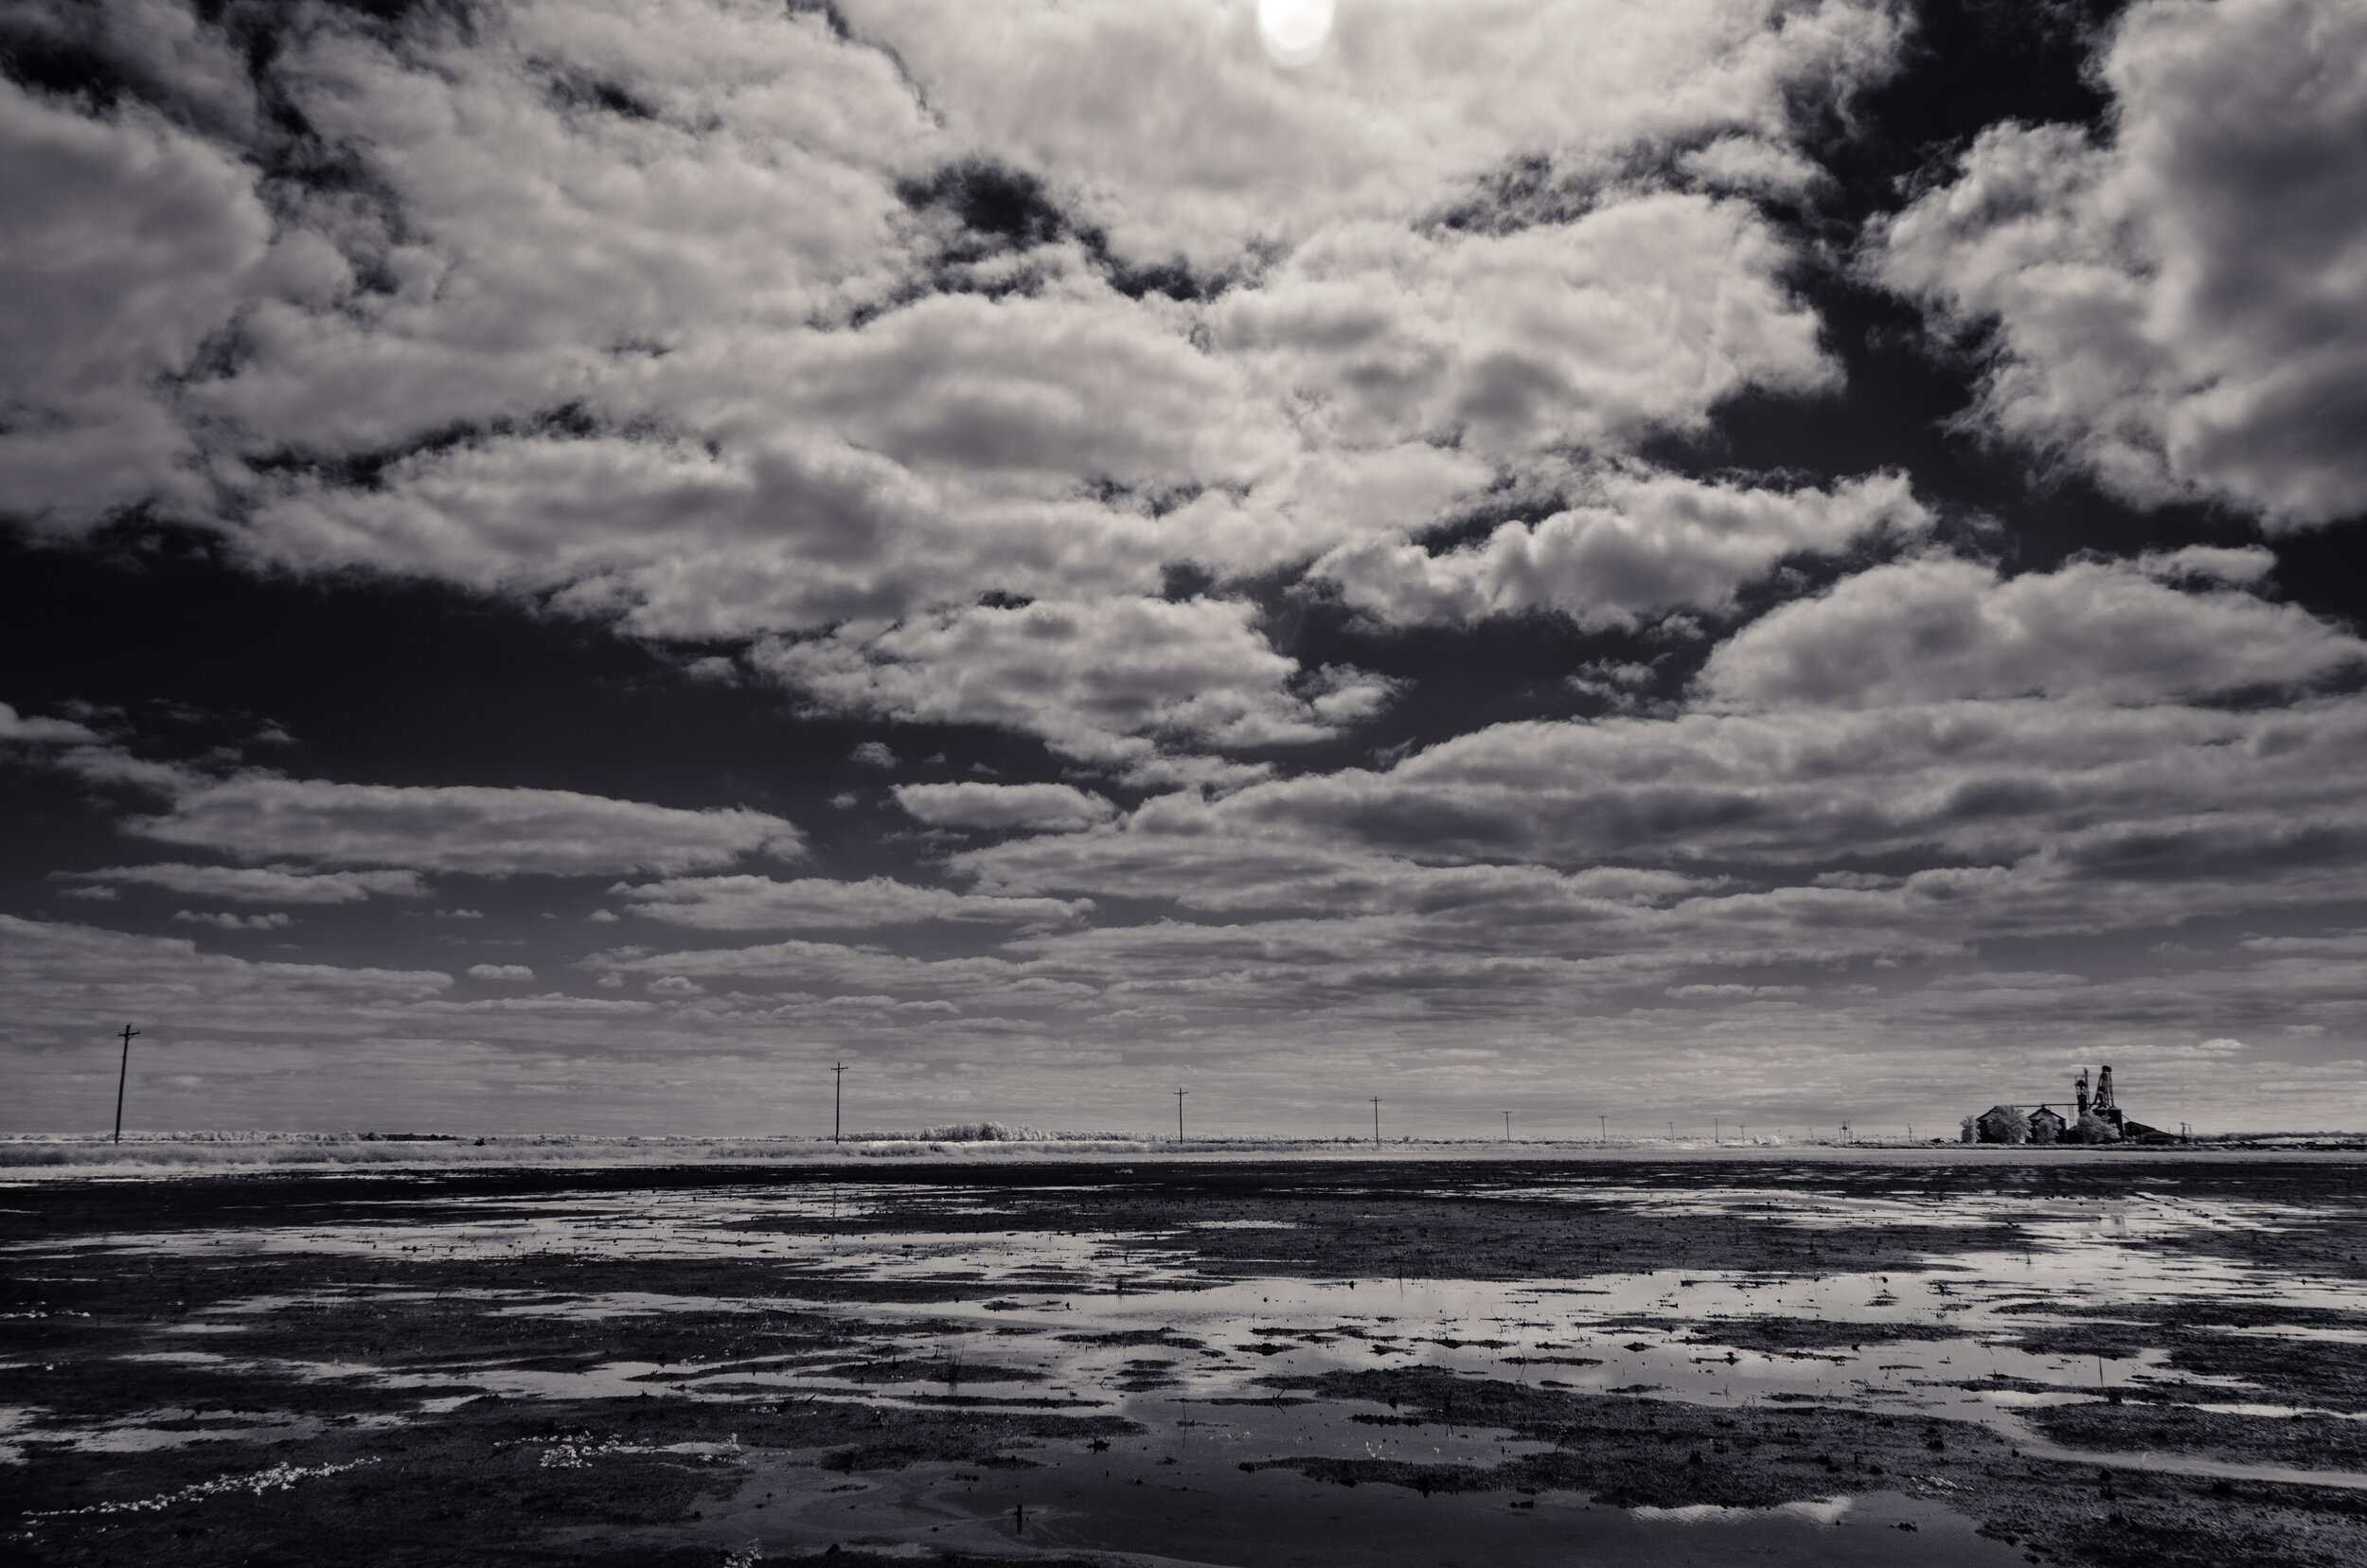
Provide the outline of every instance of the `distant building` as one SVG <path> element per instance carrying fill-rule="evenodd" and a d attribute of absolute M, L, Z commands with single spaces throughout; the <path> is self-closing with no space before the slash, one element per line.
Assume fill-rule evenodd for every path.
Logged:
<path fill-rule="evenodd" d="M 2032 1109 L 2002 1103 L 1963 1121 L 1961 1142 L 2002 1145 L 2069 1143 L 2105 1144 L 2126 1141 L 2174 1142 L 2176 1137 L 2127 1116 L 2116 1101 L 2111 1066 L 2099 1067 L 2091 1092 L 2089 1073 L 2083 1068 L 2074 1085 L 2075 1116 L 2068 1118 L 2043 1103 Z"/>

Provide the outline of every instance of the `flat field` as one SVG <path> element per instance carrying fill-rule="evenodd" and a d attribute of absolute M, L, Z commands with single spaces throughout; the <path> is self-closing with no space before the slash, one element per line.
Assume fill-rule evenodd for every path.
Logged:
<path fill-rule="evenodd" d="M 1201 1158 L 1005 1159 L 39 1176 L 0 1192 L 0 1541 L 9 1560 L 37 1564 L 685 1564 L 934 1561 L 1444 1564 L 2361 1564 L 2367 1552 L 2367 1163 L 2355 1155 L 1929 1150 L 1824 1157 Z"/>

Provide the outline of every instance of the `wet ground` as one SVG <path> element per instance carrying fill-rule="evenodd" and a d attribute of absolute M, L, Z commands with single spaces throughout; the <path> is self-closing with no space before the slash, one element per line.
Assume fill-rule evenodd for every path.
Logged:
<path fill-rule="evenodd" d="M 1306 1564 L 2358 1564 L 2367 1558 L 2367 1171 L 2352 1159 L 2159 1158 L 2102 1151 L 2084 1161 L 1818 1165 L 1795 1162 L 1172 1164 L 778 1170 L 426 1172 L 26 1182 L 0 1190 L 0 1535 L 9 1559 L 35 1563 L 720 1563 L 1011 1560 Z"/>

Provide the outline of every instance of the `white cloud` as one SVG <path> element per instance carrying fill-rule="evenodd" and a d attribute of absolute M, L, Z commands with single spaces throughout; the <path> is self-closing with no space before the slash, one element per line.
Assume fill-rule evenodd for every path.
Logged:
<path fill-rule="evenodd" d="M 1059 7 L 1027 0 L 983 0 L 951 14 L 921 0 L 857 0 L 845 7 L 860 34 L 891 43 L 959 137 L 1012 157 L 1077 197 L 1124 253 L 1155 262 L 1175 255 L 1216 265 L 1272 237 L 1290 244 L 1334 223 L 1434 209 L 1523 153 L 1551 153 L 1569 173 L 1595 173 L 1628 149 L 1708 142 L 1723 132 L 1789 141 L 1795 104 L 1828 104 L 1889 71 L 1901 40 L 1897 14 L 1880 5 L 1834 3 L 1789 8 L 1759 0 L 1480 0 L 1342 5 L 1326 57 L 1297 71 L 1277 71 L 1264 53 L 1249 0 L 1210 7 L 1186 0 L 1104 0 Z"/>
<path fill-rule="evenodd" d="M 845 633 L 807 642 L 768 644 L 750 656 L 758 668 L 805 692 L 828 709 L 922 722 L 992 724 L 1039 735 L 1059 751 L 1086 760 L 1120 764 L 1150 759 L 1156 738 L 1234 748 L 1311 741 L 1372 715 L 1388 700 L 1387 683 L 1358 671 L 1326 669 L 1307 678 L 1255 631 L 1254 607 L 1238 600 L 1114 598 L 1077 603 L 1040 602 L 1015 609 L 977 607 L 917 619 L 873 634 Z"/>
<path fill-rule="evenodd" d="M 1186 910 L 1210 914 L 1290 914 L 1309 917 L 1403 914 L 1543 926 L 1569 920 L 1617 920 L 1628 912 L 1700 893 L 1715 884 L 1669 871 L 1602 864 L 1571 874 L 1535 864 L 1435 864 L 1371 846 L 1326 841 L 1289 823 L 1268 826 L 1189 795 L 1156 798 L 1110 828 L 1072 836 L 1020 839 L 953 856 L 952 868 L 977 878 L 982 890 L 1002 893 L 1091 892 L 1123 898 L 1171 900 Z"/>
<path fill-rule="evenodd" d="M 534 971 L 530 967 L 522 965 L 481 963 L 468 967 L 467 973 L 472 978 L 488 981 L 507 982 L 529 982 L 535 978 Z"/>
<path fill-rule="evenodd" d="M 915 618 L 994 587 L 1052 602 L 1142 597 L 1180 560 L 1229 576 L 1291 566 L 1358 539 L 1397 539 L 1494 479 L 1496 459 L 1688 425 L 1740 388 L 1824 385 L 1813 314 L 1781 286 L 1790 248 L 1745 206 L 1628 176 L 1681 152 L 1729 187 L 1787 181 L 1796 124 L 1890 70 L 1900 24 L 1874 0 L 1562 0 L 1350 8 L 1334 62 L 1285 80 L 1261 55 L 1246 4 L 862 6 L 842 38 L 823 16 L 741 0 L 562 5 L 513 0 L 457 28 L 430 16 L 367 28 L 325 10 L 291 19 L 268 69 L 310 124 L 365 174 L 369 199 L 286 184 L 275 238 L 237 151 L 272 155 L 225 36 L 178 11 L 114 34 L 187 40 L 165 55 L 121 42 L 225 143 L 33 105 L 50 135 L 114 151 L 143 135 L 205 168 L 171 185 L 194 233 L 247 236 L 171 261 L 169 300 L 137 279 L 81 290 L 80 303 L 144 346 L 99 377 L 158 460 L 97 462 L 55 432 L 19 454 L 92 495 L 158 491 L 178 514 L 225 526 L 250 558 L 308 571 L 363 567 L 541 595 L 660 636 L 737 637 Z M 1040 181 L 1053 203 L 1024 256 L 905 199 L 942 171 L 984 159 Z M 1135 262 L 1189 253 L 1241 286 L 1216 303 L 1127 296 L 1107 278 L 1100 239 Z M 235 313 L 237 362 L 151 397 L 154 374 Z M 1288 702 L 1252 702 L 1216 728 L 1307 728 Z M 98 213 L 169 204 L 164 193 L 98 182 Z M 372 483 L 345 484 L 347 454 L 364 454 Z M 1430 393 L 1403 375 L 1435 360 Z"/>
<path fill-rule="evenodd" d="M 2274 552 L 2258 545 L 2229 547 L 2192 545 L 2167 551 L 2147 551 L 2133 563 L 2140 572 L 2169 581 L 2202 579 L 2239 585 L 2256 584 L 2268 577 L 2277 565 Z"/>
<path fill-rule="evenodd" d="M 0 741 L 79 744 L 97 742 L 99 738 L 84 725 L 71 721 L 20 715 L 12 705 L 0 702 Z"/>
<path fill-rule="evenodd" d="M 2074 561 L 2056 571 L 2001 579 L 1990 568 L 1960 560 L 1928 557 L 1876 568 L 1845 579 L 1821 597 L 1787 604 L 1751 625 L 1715 651 L 1700 680 L 1712 702 L 1735 705 L 1886 705 L 1954 699 L 2042 695 L 2105 702 L 2156 701 L 2265 686 L 2298 686 L 2367 663 L 2367 645 L 2295 606 L 2271 604 L 2239 591 L 2183 592 L 2161 583 L 2153 562 Z M 2170 569 L 2194 571 L 2200 557 L 2182 551 Z M 2253 567 L 2248 555 L 2234 565 L 2205 560 L 2222 571 Z"/>
<path fill-rule="evenodd" d="M 341 904 L 360 901 L 373 895 L 404 898 L 423 897 L 426 890 L 416 871 L 361 871 L 310 872 L 291 866 L 236 867 L 174 864 L 160 864 L 53 874 L 62 881 L 104 886 L 143 885 L 233 902 L 273 904 Z"/>
<path fill-rule="evenodd" d="M 1678 163 L 1684 171 L 1713 188 L 1798 200 L 1830 182 L 1823 169 L 1790 148 L 1756 137 L 1728 136 L 1684 153 Z"/>
<path fill-rule="evenodd" d="M 1210 313 L 1218 343 L 1244 359 L 1259 381 L 1300 406 L 1303 425 L 1351 446 L 1449 436 L 1480 454 L 1513 455 L 1570 446 L 1619 451 L 1657 426 L 1697 426 L 1715 403 L 1751 384 L 1803 392 L 1831 383 L 1836 373 L 1816 345 L 1816 318 L 1776 281 L 1789 251 L 1747 205 L 1665 192 L 1612 203 L 1570 223 L 1501 234 L 1417 234 L 1393 223 L 1349 225 L 1312 240 L 1256 289 L 1227 295 Z"/>
<path fill-rule="evenodd" d="M 1753 490 L 1667 475 L 1615 472 L 1589 481 L 1587 502 L 1535 524 L 1504 523 L 1479 545 L 1434 554 L 1415 543 L 1379 541 L 1344 547 L 1319 561 L 1313 571 L 1339 583 L 1345 600 L 1386 623 L 1462 619 L 1537 609 L 1557 610 L 1590 629 L 1631 625 L 1653 614 L 1683 609 L 1716 612 L 1732 609 L 1735 591 L 1791 553 L 1831 553 L 1879 530 L 1911 537 L 1928 529 L 1930 519 L 1902 476 L 1889 475 L 1842 485 L 1833 491 Z"/>
<path fill-rule="evenodd" d="M 862 947 L 792 939 L 739 949 L 703 949 L 653 953 L 633 950 L 593 955 L 584 964 L 614 971 L 662 976 L 651 989 L 727 984 L 785 983 L 845 1002 L 890 1006 L 902 1001 L 942 1001 L 951 993 L 961 994 L 969 1007 L 1054 1007 L 1089 999 L 1100 989 L 1089 979 L 1060 976 L 1053 965 L 1022 963 L 1001 956 L 922 958 Z"/>
<path fill-rule="evenodd" d="M 237 160 L 134 107 L 99 118 L 34 97 L 10 80 L 0 79 L 0 208 L 9 212 L 10 241 L 0 257 L 0 294 L 11 302 L 0 324 L 0 381 L 7 401 L 0 423 L 0 511 L 58 530 L 88 526 L 117 507 L 155 494 L 191 503 L 203 498 L 193 442 L 183 433 L 158 383 L 186 367 L 206 338 L 227 326 L 246 276 L 264 258 L 272 223 Z"/>
<path fill-rule="evenodd" d="M 0 982 L 11 999 L 12 1022 L 20 1031 L 86 1031 L 93 1014 L 170 1020 L 182 1030 L 240 1028 L 273 1035 L 283 1030 L 337 1038 L 373 1025 L 372 1008 L 431 1000 L 451 989 L 451 977 L 439 972 L 253 961 L 200 952 L 187 938 L 138 936 L 75 924 L 30 920 L 0 914 Z"/>
<path fill-rule="evenodd" d="M 1985 429 L 2056 454 L 2139 504 L 2213 497 L 2255 512 L 2270 526 L 2306 526 L 2367 510 L 2367 273 L 2357 262 L 2367 223 L 2367 11 L 2344 0 L 2142 0 L 2124 14 L 2099 64 L 2116 108 L 2107 137 L 2062 126 L 1993 126 L 1972 144 L 1957 179 L 1919 198 L 1878 237 L 1870 263 L 1890 286 L 1931 300 L 1952 324 L 1994 324 L 1997 354 L 1977 414 Z"/>
<path fill-rule="evenodd" d="M 1254 785 L 1213 806 L 1201 830 L 1274 831 L 1438 862 L 1531 860 L 1572 868 L 1601 864 L 1825 869 L 1859 858 L 1901 853 L 1973 866 L 2006 866 L 2051 845 L 2097 873 L 2195 880 L 2186 898 L 2239 900 L 2246 868 L 2262 879 L 2257 894 L 2338 882 L 2367 841 L 2367 704 L 2347 696 L 2250 710 L 2029 699 L 1943 702 L 1868 709 L 1831 706 L 1495 725 L 1416 753 L 1385 771 L 1349 770 Z M 2100 904 L 2088 918 L 2115 918 Z"/>
<path fill-rule="evenodd" d="M 899 805 L 913 816 L 934 827 L 1000 830 L 1018 829 L 1071 832 L 1111 819 L 1117 809 L 1101 796 L 1063 784 L 996 785 L 975 782 L 897 785 L 892 792 Z"/>
<path fill-rule="evenodd" d="M 1398 489 L 1379 510 L 1394 522 L 1478 477 L 1468 461 L 1431 452 L 1329 462 L 1302 454 L 1280 411 L 1247 399 L 1235 374 L 1186 344 L 1177 326 L 1095 285 L 1089 300 L 930 297 L 849 333 L 781 329 L 689 342 L 629 379 L 606 367 L 578 391 L 593 413 L 676 435 L 497 436 L 400 457 L 366 490 L 309 477 L 258 483 L 248 543 L 270 559 L 308 569 L 359 563 L 496 588 L 561 590 L 568 608 L 626 611 L 635 628 L 659 635 L 732 636 L 885 616 L 974 597 L 983 584 L 1027 596 L 1152 590 L 1162 562 L 1191 556 L 1247 570 L 1320 548 L 1353 528 L 1328 506 Z M 1203 505 L 1165 511 L 1092 498 L 1088 488 L 1113 483 L 1164 498 L 1213 491 Z"/>
<path fill-rule="evenodd" d="M 2267 551 L 2203 545 L 2013 577 L 1927 555 L 1765 615 L 1710 659 L 1688 713 L 1499 725 L 1326 776 L 1210 754 L 1344 738 L 1393 698 L 1385 680 L 1298 666 L 1251 605 L 1308 562 L 1370 620 L 1395 627 L 1547 611 L 1592 630 L 1710 623 L 1793 555 L 1832 555 L 1930 522 L 1895 475 L 1779 490 L 1659 473 L 1636 454 L 1743 393 L 1829 389 L 1814 309 L 1789 288 L 1803 241 L 1752 205 L 1824 185 L 1800 128 L 1892 66 L 1908 12 L 1885 0 L 1358 0 L 1321 58 L 1283 74 L 1259 50 L 1246 0 L 841 0 L 846 26 L 768 0 L 521 0 L 364 26 L 331 8 L 293 14 L 265 70 L 357 177 L 336 191 L 258 173 L 281 160 L 226 34 L 159 0 L 83 8 L 171 116 L 10 99 L 41 243 L 97 256 L 78 312 L 0 340 L 35 386 L 0 485 L 59 530 L 130 497 L 223 530 L 243 561 L 453 581 L 703 646 L 702 670 L 766 674 L 837 713 L 1020 732 L 1156 798 L 1129 811 L 1075 784 L 871 786 L 838 796 L 850 833 L 887 797 L 921 825 L 979 832 L 942 867 L 968 889 L 743 875 L 743 856 L 796 851 L 790 823 L 543 791 L 330 785 L 143 760 L 68 722 L 0 712 L 0 740 L 58 744 L 73 782 L 157 793 L 140 829 L 241 864 L 103 867 L 74 882 L 85 895 L 150 885 L 248 911 L 415 895 L 431 875 L 580 874 L 685 950 L 574 948 L 615 920 L 492 910 L 489 974 L 579 976 L 593 999 L 418 975 L 257 964 L 86 927 L 0 925 L 11 1032 L 60 1060 L 41 1106 L 84 1104 L 76 1052 L 93 1016 L 169 1017 L 191 1081 L 244 1061 L 257 1126 L 310 1052 L 320 1105 L 623 1107 L 639 1118 L 773 1115 L 800 1041 L 844 1044 L 909 1104 L 1104 1094 L 1085 1066 L 1186 1059 L 1259 1114 L 1320 1121 L 1326 1081 L 1450 1100 L 1472 1065 L 1492 1106 L 1570 1096 L 1813 1099 L 1968 1094 L 2075 1026 L 2168 1075 L 2198 1040 L 2250 1038 L 2329 1060 L 2367 1037 L 2352 953 L 2318 916 L 2367 870 L 2367 703 L 2331 688 L 2360 646 L 2343 631 L 2263 597 Z M 2342 423 L 2357 280 L 2327 259 L 2357 225 L 2343 168 L 2304 157 L 2234 182 L 2222 133 L 2252 125 L 2277 158 L 2345 134 L 2342 62 L 2265 107 L 2216 75 L 2255 63 L 2275 92 L 2300 6 L 2138 4 L 2111 56 L 2118 133 L 1994 132 L 1876 258 L 1953 320 L 2001 320 L 1990 419 L 2105 471 L 2131 495 L 2224 495 L 2290 523 L 2326 512 L 2362 472 Z M 2046 973 L 1949 986 L 1999 938 L 2041 939 L 2073 971 L 2083 940 L 2240 911 L 2261 944 L 2117 982 Z M 1631 708 L 1652 673 L 1626 645 L 1547 671 Z M 1411 541 L 1495 504 L 1531 521 L 1433 556 Z M 1022 236 L 963 226 L 964 197 L 1001 191 Z M 2294 468 L 2258 468 L 2279 419 L 2302 442 Z M 196 937 L 287 918 L 188 913 Z M 2293 300 L 2315 287 L 2334 314 L 2313 338 Z M 718 945 L 729 931 L 853 938 Z M 1167 603 L 1177 562 L 1217 585 Z M 2177 54 L 2248 18 L 2236 46 Z"/>
<path fill-rule="evenodd" d="M 371 865 L 481 875 L 598 875 L 638 870 L 672 873 L 721 866 L 748 854 L 794 855 L 802 843 L 797 829 L 781 818 L 741 808 L 687 811 L 560 791 L 464 786 L 411 787 L 345 784 L 258 775 L 189 788 L 164 815 L 133 819 L 126 827 L 143 836 L 258 860 L 282 856 L 338 865 Z"/>
<path fill-rule="evenodd" d="M 974 896 L 876 877 L 856 882 L 806 878 L 784 882 L 756 875 L 675 879 L 611 890 L 629 900 L 632 913 L 672 924 L 713 930 L 792 930 L 889 926 L 930 921 L 1054 927 L 1075 921 L 1090 911 L 1091 903 L 1049 899 Z"/>
<path fill-rule="evenodd" d="M 292 918 L 283 912 L 272 912 L 245 915 L 224 912 L 194 912 L 185 909 L 176 912 L 172 918 L 177 922 L 205 925 L 223 930 L 269 930 L 285 928 L 292 923 Z"/>

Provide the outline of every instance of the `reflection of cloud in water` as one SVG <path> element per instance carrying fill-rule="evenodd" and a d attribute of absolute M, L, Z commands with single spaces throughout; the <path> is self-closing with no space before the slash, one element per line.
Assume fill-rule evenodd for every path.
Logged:
<path fill-rule="evenodd" d="M 1748 1508 L 1704 1504 L 1669 1507 L 1640 1506 L 1629 1511 L 1640 1519 L 1670 1521 L 1684 1523 L 1729 1523 L 1771 1515 L 1798 1518 L 1824 1524 L 1838 1524 L 1852 1507 L 1856 1500 L 1846 1495 L 1824 1499 L 1796 1501 L 1766 1509 Z"/>
<path fill-rule="evenodd" d="M 1291 1454 L 1490 1464 L 1527 1449 L 1490 1430 L 1363 1426 L 1355 1401 L 1278 1401 L 1267 1379 L 1415 1365 L 1584 1394 L 1651 1386 L 1657 1398 L 1721 1407 L 1809 1403 L 1983 1422 L 2032 1452 L 2044 1451 L 2016 1412 L 2161 1382 L 2225 1389 L 2239 1400 L 2200 1407 L 2258 1415 L 2288 1407 L 2240 1402 L 2244 1381 L 2172 1372 L 2160 1347 L 2105 1364 L 2020 1348 L 2031 1330 L 2109 1321 L 2111 1310 L 2201 1305 L 2367 1310 L 2367 1291 L 2350 1280 L 2297 1279 L 2159 1241 L 2224 1227 L 2276 1228 L 2303 1212 L 2268 1203 L 2198 1203 L 2147 1192 L 2123 1203 L 2023 1195 L 1837 1197 L 1759 1185 L 1666 1191 L 1575 1177 L 1567 1182 L 1440 1190 L 1432 1196 L 1612 1204 L 1668 1219 L 1741 1216 L 1805 1227 L 2014 1228 L 2013 1248 L 1939 1254 L 1917 1271 L 1658 1270 L 1561 1280 L 1252 1277 L 1203 1272 L 1188 1239 L 1193 1230 L 1300 1229 L 1287 1221 L 1226 1220 L 1129 1231 L 1040 1228 L 1006 1195 L 931 1185 L 749 1186 L 456 1203 L 359 1201 L 350 1220 L 296 1227 L 115 1236 L 96 1251 L 184 1257 L 309 1253 L 363 1259 L 747 1261 L 767 1293 L 728 1298 L 658 1292 L 446 1291 L 504 1314 L 579 1322 L 793 1310 L 899 1334 L 914 1376 L 848 1389 L 838 1367 L 860 1350 L 800 1363 L 609 1362 L 564 1371 L 461 1357 L 392 1373 L 364 1364 L 277 1364 L 281 1372 L 450 1393 L 455 1381 L 510 1398 L 614 1399 L 651 1391 L 717 1401 L 851 1400 L 922 1408 L 948 1400 L 1021 1409 L 1030 1399 L 1127 1415 L 1179 1452 L 1222 1452 L 1228 1464 Z M 220 1331 L 300 1300 L 420 1300 L 357 1283 L 341 1291 L 228 1303 L 188 1327 Z M 947 1363 L 996 1364 L 1037 1376 L 1033 1383 L 949 1387 Z M 846 1304 L 818 1285 L 928 1286 L 932 1299 Z M 1767 1342 L 1758 1321 L 1864 1327 L 1790 1346 Z M 2252 1327 L 2241 1332 L 2358 1342 L 2356 1329 Z"/>

